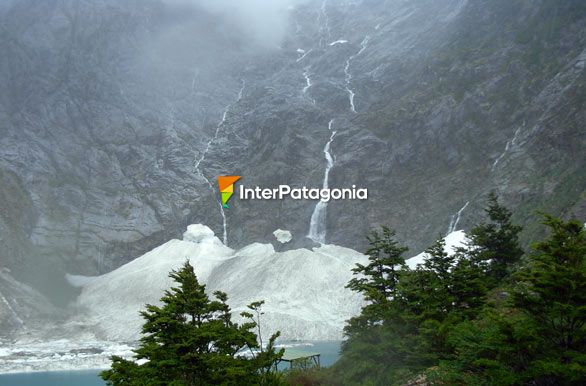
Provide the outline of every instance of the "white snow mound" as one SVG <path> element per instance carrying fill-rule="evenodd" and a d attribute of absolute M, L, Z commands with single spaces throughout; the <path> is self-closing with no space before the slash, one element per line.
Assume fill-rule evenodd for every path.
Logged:
<path fill-rule="evenodd" d="M 172 240 L 111 272 L 84 283 L 76 304 L 79 312 L 72 322 L 81 323 L 94 333 L 97 339 L 125 342 L 134 341 L 138 338 L 143 320 L 139 314 L 146 304 L 159 304 L 159 299 L 172 284 L 172 280 L 168 277 L 170 270 L 179 268 L 187 258 L 194 267 L 200 281 L 206 283 L 208 293 L 218 290 L 226 292 L 235 316 L 246 309 L 246 305 L 254 301 L 264 300 L 263 330 L 268 335 L 277 330 L 281 331 L 283 339 L 316 340 L 340 340 L 345 321 L 359 312 L 363 303 L 361 296 L 343 287 L 352 277 L 351 270 L 357 262 L 365 263 L 367 257 L 353 250 L 331 245 L 323 245 L 312 250 L 302 249 L 276 253 L 272 245 L 255 243 L 237 251 L 224 246 L 208 227 L 198 224 L 189 226 L 182 240 Z"/>
<path fill-rule="evenodd" d="M 450 256 L 454 254 L 456 249 L 460 247 L 464 247 L 467 239 L 466 233 L 462 230 L 458 230 L 450 233 L 445 237 L 445 244 L 444 251 Z M 407 265 L 412 269 L 415 269 L 418 264 L 422 264 L 428 256 L 425 252 L 423 252 L 411 258 L 406 260 Z"/>

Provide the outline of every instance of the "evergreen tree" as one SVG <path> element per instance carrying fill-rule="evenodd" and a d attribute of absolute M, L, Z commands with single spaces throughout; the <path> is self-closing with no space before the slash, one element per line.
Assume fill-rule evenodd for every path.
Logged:
<path fill-rule="evenodd" d="M 366 252 L 369 260 L 369 264 L 365 266 L 359 264 L 352 270 L 357 277 L 352 278 L 346 287 L 352 290 L 363 294 L 366 300 L 377 304 L 386 302 L 395 295 L 399 276 L 399 270 L 405 267 L 405 261 L 403 254 L 409 249 L 402 246 L 394 239 L 395 235 L 395 231 L 383 225 L 382 232 L 373 231 L 368 238 L 370 246 Z"/>
<path fill-rule="evenodd" d="M 486 291 L 484 284 L 485 275 L 480 266 L 469 259 L 467 255 L 462 253 L 451 254 L 446 251 L 444 238 L 440 238 L 437 242 L 425 251 L 426 257 L 423 263 L 418 265 L 416 269 L 402 274 L 399 290 L 404 300 L 402 314 L 404 318 L 417 326 L 417 331 L 412 343 L 413 351 L 412 356 L 419 358 L 422 365 L 432 366 L 440 359 L 449 358 L 453 353 L 448 341 L 448 335 L 455 324 L 465 320 L 474 318 L 484 304 Z"/>
<path fill-rule="evenodd" d="M 471 230 L 468 236 L 471 242 L 471 247 L 468 253 L 480 263 L 487 265 L 487 272 L 492 279 L 490 284 L 494 287 L 504 278 L 510 274 L 513 266 L 518 263 L 524 252 L 519 245 L 518 236 L 522 229 L 522 227 L 512 224 L 511 220 L 512 212 L 505 207 L 499 204 L 497 193 L 491 192 L 488 198 L 488 206 L 485 210 L 489 218 L 490 223 L 482 223 Z"/>
<path fill-rule="evenodd" d="M 481 264 L 474 260 L 470 259 L 468 255 L 457 252 L 457 262 L 451 273 L 451 291 L 454 300 L 453 309 L 464 319 L 474 319 L 486 301 L 486 296 L 488 289 L 486 273 L 485 273 Z"/>
<path fill-rule="evenodd" d="M 373 340 L 380 340 L 380 329 L 384 324 L 389 325 L 397 322 L 400 318 L 400 314 L 394 311 L 399 309 L 398 305 L 400 301 L 397 290 L 401 270 L 405 268 L 405 258 L 401 255 L 409 249 L 402 246 L 394 239 L 395 232 L 389 228 L 383 226 L 381 232 L 373 231 L 367 238 L 369 242 L 369 247 L 366 252 L 369 260 L 367 265 L 357 264 L 353 271 L 355 277 L 350 280 L 346 287 L 363 295 L 367 303 L 362 309 L 361 314 L 350 319 L 344 330 L 346 335 L 350 338 Z"/>
<path fill-rule="evenodd" d="M 503 291 L 511 293 L 510 299 L 492 307 L 486 307 L 479 318 L 473 321 L 467 321 L 455 326 L 450 334 L 450 341 L 455 346 L 455 359 L 442 362 L 438 371 L 430 373 L 430 377 L 443 384 L 554 385 L 583 385 L 586 377 L 586 234 L 582 224 L 576 221 L 564 222 L 547 215 L 544 223 L 551 229 L 551 235 L 545 240 L 535 245 L 535 252 L 528 257 L 528 264 L 511 278 L 516 281 L 510 291 L 504 287 Z"/>
<path fill-rule="evenodd" d="M 373 232 L 369 238 L 370 246 L 367 251 L 369 265 L 359 265 L 353 270 L 356 276 L 349 283 L 347 287 L 364 295 L 368 303 L 362 310 L 360 315 L 349 320 L 345 330 L 348 339 L 343 346 L 342 358 L 336 368 L 343 383 L 358 384 L 363 381 L 379 384 L 399 384 L 440 361 L 451 360 L 457 353 L 454 349 L 455 341 L 450 335 L 462 325 L 468 325 L 478 317 L 486 303 L 489 290 L 509 274 L 523 253 L 518 244 L 518 235 L 521 229 L 511 223 L 511 211 L 499 205 L 496 194 L 491 194 L 486 211 L 491 222 L 481 224 L 473 229 L 467 248 L 459 248 L 455 254 L 445 252 L 445 240 L 441 239 L 425 251 L 427 259 L 414 270 L 410 270 L 405 264 L 403 254 L 407 249 L 394 240 L 395 232 L 383 226 L 382 232 Z"/>
<path fill-rule="evenodd" d="M 404 303 L 398 286 L 401 275 L 406 272 L 405 260 L 402 254 L 408 250 L 394 239 L 395 232 L 387 227 L 383 227 L 381 232 L 373 231 L 369 237 L 369 247 L 366 252 L 370 263 L 366 265 L 358 264 L 353 271 L 355 276 L 346 287 L 364 295 L 367 305 L 363 307 L 361 314 L 350 319 L 344 331 L 348 338 L 342 346 L 343 354 L 333 371 L 343 384 L 377 384 L 386 385 L 398 383 L 406 379 L 421 368 L 418 359 L 411 355 L 413 348 L 409 338 L 415 335 L 414 325 L 403 317 Z"/>
<path fill-rule="evenodd" d="M 445 251 L 445 239 L 441 238 L 432 246 L 425 250 L 426 257 L 423 263 L 419 265 L 416 270 L 407 275 L 402 279 L 401 288 L 403 293 L 410 308 L 422 319 L 430 319 L 443 320 L 453 307 L 454 302 L 451 283 L 452 269 L 455 261 L 454 257 Z"/>
<path fill-rule="evenodd" d="M 518 274 L 519 283 L 513 294 L 513 305 L 525 313 L 528 318 L 534 322 L 542 343 L 543 353 L 530 364 L 528 370 L 544 383 L 577 384 L 586 380 L 586 236 L 583 224 L 574 220 L 567 222 L 546 215 L 545 224 L 551 228 L 551 234 L 549 238 L 535 245 L 536 253 L 532 255 L 529 266 Z"/>
<path fill-rule="evenodd" d="M 140 362 L 129 361 L 119 357 L 113 357 L 112 368 L 101 373 L 101 377 L 112 385 L 201 385 L 220 384 L 224 385 L 259 384 L 266 384 L 269 379 L 266 375 L 267 369 L 283 352 L 276 353 L 272 344 L 276 336 L 271 337 L 271 344 L 262 356 L 248 358 L 241 355 L 241 351 L 246 348 L 252 351 L 259 348 L 256 335 L 252 330 L 257 326 L 255 321 L 239 325 L 231 321 L 230 309 L 227 303 L 227 295 L 219 291 L 214 293 L 216 300 L 211 300 L 205 292 L 205 286 L 199 283 L 192 266 L 187 261 L 181 269 L 173 271 L 169 275 L 178 285 L 165 292 L 161 300 L 162 306 L 147 305 L 146 310 L 140 313 L 145 320 L 142 330 L 143 336 L 140 341 L 140 345 L 135 351 L 135 359 Z"/>
<path fill-rule="evenodd" d="M 402 312 L 404 318 L 417 326 L 416 334 L 413 338 L 411 357 L 418 358 L 421 365 L 432 365 L 447 352 L 446 344 L 447 328 L 451 323 L 450 315 L 455 303 L 452 281 L 452 270 L 455 258 L 445 251 L 445 239 L 441 238 L 425 251 L 426 257 L 423 263 L 418 265 L 414 271 L 406 271 L 401 277 L 399 288 L 403 298 L 405 306 Z"/>

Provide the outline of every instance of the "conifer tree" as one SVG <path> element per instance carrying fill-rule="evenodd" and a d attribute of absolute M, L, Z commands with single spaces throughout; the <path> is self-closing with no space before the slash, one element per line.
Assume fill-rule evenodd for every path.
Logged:
<path fill-rule="evenodd" d="M 240 325 L 232 322 L 226 294 L 219 291 L 215 292 L 215 300 L 210 299 L 205 291 L 205 285 L 199 283 L 192 266 L 187 261 L 181 269 L 171 272 L 169 276 L 178 284 L 167 291 L 161 299 L 162 306 L 146 305 L 146 311 L 140 312 L 145 320 L 142 330 L 143 336 L 140 341 L 140 345 L 135 351 L 135 358 L 139 363 L 114 356 L 111 369 L 101 373 L 101 377 L 111 385 L 183 385 L 188 386 L 218 384 L 226 385 L 257 384 L 267 384 L 266 370 L 283 352 L 276 353 L 272 345 L 264 351 L 264 355 L 251 358 L 241 354 L 244 349 L 254 350 L 259 348 L 256 335 L 252 330 L 257 326 L 254 321 Z M 275 336 L 269 341 L 274 342 Z"/>
<path fill-rule="evenodd" d="M 450 323 L 446 320 L 450 315 L 455 301 L 452 291 L 451 271 L 454 263 L 454 257 L 445 251 L 445 239 L 441 238 L 424 252 L 426 256 L 424 262 L 418 265 L 415 270 L 407 270 L 402 275 L 399 290 L 404 300 L 404 307 L 402 312 L 403 318 L 416 326 L 416 333 L 413 337 L 411 346 L 412 350 L 410 354 L 413 358 L 417 358 L 422 365 L 431 365 L 445 352 L 446 326 Z"/>
<path fill-rule="evenodd" d="M 395 235 L 395 231 L 383 225 L 382 232 L 373 231 L 368 238 L 370 247 L 366 251 L 369 261 L 367 265 L 356 264 L 356 268 L 352 270 L 356 277 L 350 280 L 346 287 L 352 290 L 363 294 L 368 301 L 375 303 L 384 303 L 395 295 L 397 286 L 399 279 L 399 270 L 405 267 L 405 261 L 403 254 L 409 249 L 402 246 L 394 239 Z"/>
<path fill-rule="evenodd" d="M 455 326 L 450 336 L 456 354 L 452 360 L 441 363 L 438 372 L 432 371 L 430 375 L 442 384 L 565 385 L 583 385 L 586 378 L 586 233 L 582 224 L 576 220 L 565 222 L 547 215 L 544 222 L 550 229 L 551 233 L 549 237 L 535 245 L 535 252 L 528 256 L 528 264 L 512 276 L 513 281 L 510 299 L 493 307 L 485 307 L 480 316 L 472 321 L 467 321 Z"/>
<path fill-rule="evenodd" d="M 454 264 L 454 256 L 447 253 L 445 249 L 445 239 L 441 238 L 425 251 L 426 257 L 423 263 L 414 271 L 418 274 L 421 284 L 418 289 L 419 298 L 418 303 L 423 304 L 422 315 L 424 318 L 443 319 L 450 311 L 454 302 L 451 286 L 451 270 Z"/>
<path fill-rule="evenodd" d="M 366 252 L 370 263 L 366 265 L 358 264 L 353 271 L 355 276 L 346 287 L 363 295 L 368 304 L 363 307 L 361 314 L 350 319 L 344 330 L 348 339 L 342 346 L 343 355 L 334 371 L 340 371 L 344 379 L 341 384 L 391 384 L 388 380 L 393 379 L 398 382 L 409 377 L 413 372 L 412 368 L 420 369 L 419 360 L 411 355 L 412 345 L 408 337 L 413 335 L 414 324 L 403 318 L 404 303 L 399 290 L 399 279 L 406 269 L 403 253 L 408 249 L 402 246 L 394 239 L 396 233 L 388 227 L 382 227 L 382 231 L 373 231 L 368 239 L 370 245 Z"/>
<path fill-rule="evenodd" d="M 480 308 L 485 304 L 488 287 L 487 278 L 482 266 L 479 262 L 472 260 L 465 254 L 459 252 L 457 255 L 457 262 L 451 273 L 451 291 L 454 301 L 453 306 L 454 312 L 458 313 L 460 318 L 467 319 L 473 319 L 478 313 Z"/>
<path fill-rule="evenodd" d="M 535 245 L 536 253 L 532 255 L 528 267 L 521 271 L 518 276 L 519 283 L 513 294 L 513 305 L 523 311 L 535 325 L 542 342 L 543 354 L 529 365 L 528 371 L 539 375 L 540 380 L 560 384 L 568 384 L 586 380 L 586 234 L 583 224 L 574 220 L 566 222 L 546 215 L 544 223 L 552 230 L 549 238 Z"/>
<path fill-rule="evenodd" d="M 452 353 L 447 341 L 449 333 L 453 325 L 467 319 L 474 318 L 483 304 L 486 291 L 484 284 L 485 275 L 481 268 L 462 251 L 450 254 L 445 249 L 445 239 L 441 238 L 425 251 L 426 256 L 424 262 L 418 265 L 414 271 L 407 271 L 402 274 L 399 290 L 404 300 L 402 315 L 405 320 L 409 320 L 417 326 L 417 331 L 412 344 L 413 349 L 412 356 L 419 357 L 422 364 L 433 365 L 437 360 L 449 357 Z"/>
<path fill-rule="evenodd" d="M 487 272 L 492 279 L 491 284 L 494 288 L 501 280 L 509 275 L 513 266 L 518 263 L 524 252 L 519 245 L 518 236 L 522 229 L 522 227 L 512 224 L 511 220 L 512 212 L 498 202 L 498 197 L 495 192 L 490 192 L 488 199 L 488 206 L 485 210 L 489 218 L 490 222 L 481 224 L 473 228 L 468 236 L 471 242 L 472 248 L 469 249 L 469 254 L 480 263 L 487 266 Z"/>

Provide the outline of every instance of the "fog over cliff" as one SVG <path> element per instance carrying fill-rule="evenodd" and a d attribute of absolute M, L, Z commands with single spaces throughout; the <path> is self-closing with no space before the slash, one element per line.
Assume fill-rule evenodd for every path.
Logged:
<path fill-rule="evenodd" d="M 361 0 L 351 1 L 171 0 L 87 1 L 77 0 L 0 0 L 0 297 L 0 334 L 13 340 L 51 321 L 67 317 L 80 292 L 65 280 L 65 274 L 89 276 L 105 275 L 172 239 L 179 239 L 189 224 L 205 224 L 234 251 L 255 242 L 272 243 L 281 251 L 318 247 L 317 241 L 363 251 L 368 230 L 384 223 L 396 229 L 399 237 L 416 256 L 438 236 L 468 228 L 482 219 L 486 194 L 496 190 L 520 224 L 533 224 L 538 208 L 563 217 L 586 217 L 586 109 L 586 11 L 582 1 Z M 230 209 L 221 209 L 215 179 L 218 175 L 240 175 L 245 186 L 340 187 L 368 188 L 368 201 L 333 200 L 325 206 L 309 200 L 259 201 L 231 201 Z M 286 245 L 275 244 L 274 230 L 289 230 L 294 238 Z M 525 243 L 537 232 L 530 226 L 523 235 Z"/>
<path fill-rule="evenodd" d="M 280 45 L 287 32 L 289 19 L 295 7 L 308 2 L 308 0 L 191 0 L 164 0 L 169 4 L 180 7 L 190 7 L 203 9 L 215 16 L 223 19 L 229 24 L 235 27 L 243 34 L 262 46 L 273 47 Z"/>

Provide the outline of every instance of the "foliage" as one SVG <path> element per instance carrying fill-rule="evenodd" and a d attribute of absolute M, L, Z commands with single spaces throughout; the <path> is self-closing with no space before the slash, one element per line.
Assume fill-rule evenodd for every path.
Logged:
<path fill-rule="evenodd" d="M 487 307 L 476 321 L 457 324 L 449 335 L 457 355 L 451 360 L 445 361 L 429 376 L 438 382 L 448 384 L 485 384 L 514 385 L 520 384 L 543 385 L 581 385 L 586 377 L 586 235 L 582 224 L 576 221 L 564 222 L 549 216 L 545 216 L 545 224 L 550 228 L 551 234 L 547 239 L 535 245 L 535 252 L 529 256 L 529 263 L 514 275 L 515 282 L 511 289 L 511 295 L 505 305 L 493 308 Z"/>
<path fill-rule="evenodd" d="M 373 231 L 368 238 L 370 246 L 366 252 L 369 260 L 369 264 L 365 266 L 359 264 L 352 270 L 357 277 L 351 279 L 347 286 L 347 288 L 363 294 L 366 300 L 370 301 L 377 304 L 384 303 L 391 299 L 395 294 L 398 281 L 398 271 L 405 266 L 405 258 L 401 255 L 409 249 L 400 245 L 394 239 L 395 234 L 394 230 L 383 226 L 381 232 Z"/>
<path fill-rule="evenodd" d="M 426 260 L 414 269 L 407 268 L 403 254 L 408 250 L 395 240 L 395 232 L 386 227 L 369 235 L 368 265 L 358 264 L 347 287 L 363 295 L 366 301 L 361 313 L 347 322 L 341 358 L 331 369 L 299 369 L 286 372 L 279 377 L 273 372 L 272 364 L 284 353 L 275 351 L 275 334 L 265 346 L 262 341 L 262 302 L 252 303 L 242 315 L 249 321 L 240 325 L 232 323 L 225 293 L 215 292 L 215 301 L 208 298 L 188 263 L 180 270 L 170 275 L 180 285 L 168 291 L 162 299 L 163 307 L 147 306 L 141 346 L 136 352 L 136 359 L 146 360 L 141 364 L 114 357 L 112 369 L 101 374 L 110 384 L 187 385 L 220 384 L 361 385 L 448 384 L 469 385 L 581 385 L 586 378 L 586 233 L 582 223 L 572 220 L 567 222 L 545 215 L 544 224 L 550 229 L 550 236 L 534 245 L 534 252 L 525 257 L 518 241 L 521 228 L 511 223 L 511 211 L 499 204 L 497 195 L 490 194 L 486 210 L 488 220 L 471 229 L 468 245 L 452 253 L 447 252 L 442 238 L 426 250 Z M 246 348 L 252 352 L 252 357 L 245 358 L 239 354 Z"/>
<path fill-rule="evenodd" d="M 586 379 L 586 233 L 582 224 L 574 220 L 565 222 L 547 215 L 544 222 L 551 229 L 551 237 L 535 245 L 536 252 L 532 255 L 529 266 L 518 273 L 519 282 L 513 293 L 512 300 L 513 306 L 522 311 L 534 323 L 544 351 L 531 362 L 528 370 L 533 374 L 553 380 L 560 383 L 568 383 Z"/>
<path fill-rule="evenodd" d="M 473 228 L 469 233 L 469 238 L 473 247 L 468 251 L 477 262 L 487 265 L 488 275 L 493 279 L 491 285 L 495 286 L 502 280 L 509 275 L 515 264 L 517 264 L 524 253 L 519 244 L 518 240 L 522 227 L 512 224 L 511 221 L 512 212 L 498 203 L 498 196 L 493 192 L 489 194 L 488 202 L 488 206 L 485 210 L 490 220 L 490 223 L 482 223 Z"/>
<path fill-rule="evenodd" d="M 260 327 L 259 320 L 255 320 L 250 313 L 243 316 L 250 317 L 250 321 L 241 325 L 232 322 L 226 294 L 220 291 L 214 292 L 215 300 L 211 300 L 205 292 L 205 285 L 199 283 L 192 266 L 187 261 L 181 269 L 173 271 L 169 275 L 178 285 L 165 292 L 161 300 L 162 306 L 147 305 L 146 310 L 140 313 L 146 319 L 142 329 L 143 335 L 140 341 L 140 345 L 135 351 L 135 361 L 130 361 L 116 356 L 112 358 L 112 368 L 101 373 L 101 377 L 112 385 L 199 385 L 220 384 L 224 385 L 257 384 L 276 384 L 277 379 L 270 370 L 272 364 L 284 353 L 274 351 L 274 341 L 278 335 L 272 336 L 266 349 L 261 347 L 253 330 Z M 249 308 L 260 315 L 261 302 L 251 304 Z M 258 353 L 249 358 L 241 354 L 244 349 Z"/>
<path fill-rule="evenodd" d="M 346 287 L 362 294 L 368 302 L 360 315 L 349 320 L 344 332 L 349 339 L 342 346 L 343 356 L 334 368 L 334 376 L 343 378 L 343 384 L 377 384 L 378 380 L 390 377 L 404 377 L 397 372 L 405 372 L 404 368 L 409 368 L 413 365 L 411 345 L 409 338 L 413 336 L 412 325 L 404 320 L 401 311 L 405 300 L 399 290 L 400 274 L 406 270 L 403 254 L 408 249 L 394 240 L 395 232 L 386 226 L 380 232 L 374 230 L 368 238 L 370 247 L 366 251 L 370 263 L 365 266 L 360 264 L 353 270 L 355 276 Z"/>
<path fill-rule="evenodd" d="M 491 342 L 502 336 L 521 341 L 530 340 L 531 334 L 523 335 L 516 325 L 501 329 L 508 321 L 491 312 L 490 297 L 497 293 L 497 284 L 509 278 L 524 252 L 519 248 L 518 238 L 521 228 L 511 223 L 511 212 L 499 204 L 496 194 L 490 194 L 486 210 L 488 221 L 471 229 L 468 247 L 459 249 L 454 253 L 448 253 L 442 238 L 425 251 L 427 259 L 413 270 L 406 266 L 402 255 L 407 249 L 394 240 L 395 233 L 387 227 L 369 236 L 370 248 L 366 251 L 370 261 L 367 266 L 358 265 L 354 272 L 356 276 L 349 282 L 348 287 L 363 294 L 367 303 L 360 315 L 349 320 L 345 330 L 348 339 L 343 346 L 342 356 L 333 369 L 333 378 L 341 384 L 401 385 L 417 379 L 429 368 L 441 369 L 429 374 L 429 379 L 440 379 L 437 374 L 443 374 L 445 380 L 468 383 L 468 372 L 447 371 L 448 367 L 458 368 L 453 360 L 461 355 L 473 356 L 478 354 L 468 341 L 487 333 L 487 340 Z M 493 358 L 494 374 L 516 374 L 506 366 L 500 368 L 495 363 L 510 364 Z M 508 358 L 520 355 L 513 346 L 511 353 L 500 353 L 498 358 Z M 479 328 L 485 324 L 491 328 Z"/>
<path fill-rule="evenodd" d="M 308 369 L 302 369 L 284 370 L 282 380 L 285 385 L 296 386 L 332 386 L 337 384 L 333 382 L 333 377 L 331 373 L 331 368 L 319 368 L 313 367 Z"/>

